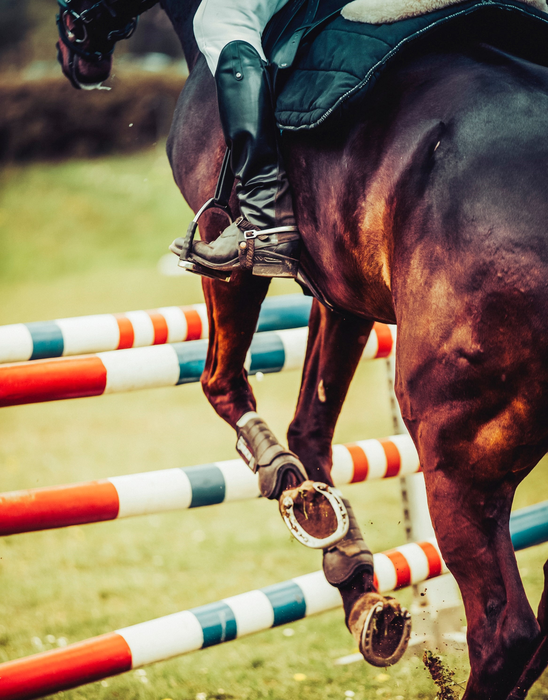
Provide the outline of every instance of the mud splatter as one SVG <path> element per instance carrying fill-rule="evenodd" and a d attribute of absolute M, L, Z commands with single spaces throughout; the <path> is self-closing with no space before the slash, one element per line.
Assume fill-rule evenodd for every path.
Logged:
<path fill-rule="evenodd" d="M 456 684 L 453 680 L 454 672 L 448 668 L 443 664 L 442 657 L 433 653 L 426 649 L 423 655 L 423 662 L 428 670 L 434 682 L 439 688 L 438 692 L 436 696 L 436 700 L 459 700 L 459 697 L 453 689 Z"/>

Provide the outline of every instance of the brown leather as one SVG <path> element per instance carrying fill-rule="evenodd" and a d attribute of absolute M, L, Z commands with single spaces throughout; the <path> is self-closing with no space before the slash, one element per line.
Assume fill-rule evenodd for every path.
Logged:
<path fill-rule="evenodd" d="M 220 236 L 209 244 L 199 240 L 194 242 L 191 260 L 215 269 L 228 270 L 238 266 L 251 270 L 257 262 L 268 261 L 275 263 L 285 260 L 289 265 L 298 263 L 300 244 L 300 235 L 295 231 L 283 232 L 260 235 L 255 238 L 246 238 L 244 225 L 250 226 L 249 222 L 241 217 L 222 232 Z M 258 230 L 252 226 L 251 230 Z"/>

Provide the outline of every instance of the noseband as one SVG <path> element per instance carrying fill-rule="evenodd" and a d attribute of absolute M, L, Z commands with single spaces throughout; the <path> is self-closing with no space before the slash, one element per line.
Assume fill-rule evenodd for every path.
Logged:
<path fill-rule="evenodd" d="M 76 10 L 74 0 L 58 0 L 60 11 L 56 18 L 60 40 L 69 50 L 69 61 L 70 79 L 74 87 L 82 88 L 75 75 L 75 55 L 90 63 L 99 63 L 109 58 L 112 54 L 117 41 L 129 38 L 135 31 L 139 15 L 157 4 L 158 0 L 100 0 L 88 8 L 81 11 Z M 69 16 L 73 25 L 70 30 L 65 22 Z M 62 59 L 59 51 L 58 60 L 62 65 Z M 83 0 L 77 0 L 80 5 Z"/>

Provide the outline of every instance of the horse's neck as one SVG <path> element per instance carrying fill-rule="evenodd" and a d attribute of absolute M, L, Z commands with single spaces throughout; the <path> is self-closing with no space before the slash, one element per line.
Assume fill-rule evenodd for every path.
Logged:
<path fill-rule="evenodd" d="M 199 55 L 199 50 L 194 37 L 193 26 L 193 19 L 201 0 L 161 0 L 160 4 L 168 16 L 180 40 L 186 60 L 191 71 Z"/>

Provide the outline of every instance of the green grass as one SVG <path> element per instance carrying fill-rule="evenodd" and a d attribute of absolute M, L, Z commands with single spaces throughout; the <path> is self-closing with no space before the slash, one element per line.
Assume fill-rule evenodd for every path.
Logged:
<path fill-rule="evenodd" d="M 253 501 L 17 536 L 0 540 L 0 662 L 213 601 L 318 569 L 321 557 L 292 541 L 273 503 Z M 164 154 L 153 150 L 137 156 L 3 170 L 0 197 L 1 282 L 0 324 L 196 302 L 202 300 L 199 280 L 193 277 L 169 278 L 159 276 L 155 265 L 169 242 L 185 228 L 190 213 L 173 184 Z M 0 427 L 0 491 L 44 486 L 233 458 L 234 434 L 211 410 L 197 384 L 174 388 L 3 409 Z M 291 625 L 292 637 L 277 629 L 64 693 L 66 700 L 121 698 L 125 700 L 193 700 L 198 697 L 284 700 L 321 698 L 343 700 L 346 691 L 354 691 L 356 700 L 435 698 L 435 688 L 419 660 L 409 659 L 384 672 L 362 663 L 336 667 L 334 660 L 355 650 L 339 610 Z M 338 442 L 388 435 L 392 432 L 382 361 L 360 366 L 335 437 Z M 394 481 L 346 488 L 371 546 L 377 552 L 404 542 L 398 484 Z M 291 372 L 252 380 L 262 415 L 282 437 L 294 411 L 300 374 Z M 529 598 L 536 607 L 542 588 L 541 567 L 548 555 L 547 544 L 518 554 Z M 542 500 L 547 468 L 545 463 L 519 489 L 517 507 Z M 466 655 L 457 654 L 446 657 L 460 681 L 466 678 Z M 530 697 L 536 699 L 547 697 L 548 678 L 544 677 Z M 275 282 L 273 293 L 290 293 L 296 290 L 292 283 Z M 404 591 L 397 595 L 409 605 L 412 592 Z"/>

